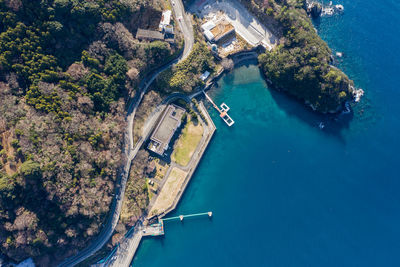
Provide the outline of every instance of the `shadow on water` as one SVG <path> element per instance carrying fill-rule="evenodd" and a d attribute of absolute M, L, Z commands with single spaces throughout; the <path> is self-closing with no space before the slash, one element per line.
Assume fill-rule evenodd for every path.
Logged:
<path fill-rule="evenodd" d="M 244 66 L 248 67 L 252 65 L 256 65 L 257 66 L 258 64 L 258 60 L 256 59 L 245 59 L 247 60 L 243 60 L 235 64 L 235 68 L 238 68 Z"/>
<path fill-rule="evenodd" d="M 323 114 L 315 112 L 309 107 L 302 102 L 286 93 L 278 91 L 267 86 L 265 81 L 265 88 L 270 91 L 272 98 L 279 108 L 287 114 L 291 116 L 299 119 L 312 127 L 317 129 L 330 136 L 337 138 L 344 143 L 343 130 L 348 129 L 352 120 L 353 120 L 354 115 L 353 111 L 347 114 Z M 244 60 L 235 65 L 235 67 L 232 71 L 241 67 L 258 66 L 257 60 Z M 227 73 L 221 77 L 223 84 L 232 84 L 232 77 Z M 219 81 L 213 85 L 213 88 L 217 88 L 221 85 Z M 264 78 L 263 72 L 259 68 L 260 76 Z M 320 125 L 321 121 L 324 126 L 321 130 Z"/>
<path fill-rule="evenodd" d="M 345 142 L 345 138 L 341 135 L 344 129 L 348 129 L 354 115 L 353 112 L 346 114 L 322 114 L 315 112 L 310 108 L 293 97 L 292 97 L 285 93 L 277 91 L 273 89 L 269 89 L 272 97 L 280 109 L 284 111 L 289 115 L 297 118 L 311 126 L 311 127 L 320 128 L 320 122 L 324 125 L 323 129 L 319 129 L 326 134 L 338 138 L 340 141 Z"/>

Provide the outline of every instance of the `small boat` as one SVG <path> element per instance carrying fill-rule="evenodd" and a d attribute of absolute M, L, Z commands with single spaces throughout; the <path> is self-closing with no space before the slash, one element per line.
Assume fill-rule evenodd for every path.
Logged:
<path fill-rule="evenodd" d="M 337 4 L 339 5 L 335 5 L 335 9 L 340 12 L 343 12 L 344 10 L 344 9 L 343 5 Z"/>
<path fill-rule="evenodd" d="M 336 56 L 340 58 L 344 55 L 343 54 L 342 52 L 336 52 Z"/>
<path fill-rule="evenodd" d="M 322 129 L 325 127 L 324 123 L 322 122 L 319 123 L 319 128 Z"/>
<path fill-rule="evenodd" d="M 354 102 L 359 102 L 361 98 L 364 94 L 364 91 L 362 89 L 358 89 L 353 92 Z"/>

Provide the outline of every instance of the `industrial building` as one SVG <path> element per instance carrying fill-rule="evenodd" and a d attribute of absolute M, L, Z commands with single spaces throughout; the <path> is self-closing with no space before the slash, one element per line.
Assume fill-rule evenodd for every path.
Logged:
<path fill-rule="evenodd" d="M 148 30 L 138 28 L 136 35 L 136 39 L 143 40 L 153 41 L 158 40 L 164 40 L 164 34 L 158 31 Z"/>
<path fill-rule="evenodd" d="M 169 105 L 163 115 L 160 121 L 156 127 L 150 138 L 150 143 L 149 141 L 148 149 L 162 156 L 164 155 L 165 151 L 169 148 L 169 144 L 176 130 L 180 127 L 182 118 L 185 113 L 184 109 L 175 105 Z"/>

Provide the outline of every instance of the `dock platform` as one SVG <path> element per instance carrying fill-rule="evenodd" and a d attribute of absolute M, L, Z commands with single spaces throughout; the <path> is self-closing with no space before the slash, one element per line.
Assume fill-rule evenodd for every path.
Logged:
<path fill-rule="evenodd" d="M 207 94 L 203 89 L 203 92 L 207 99 L 220 114 L 220 116 L 225 123 L 229 126 L 231 126 L 235 123 L 233 119 L 229 116 L 227 112 L 231 109 L 229 107 L 227 104 L 223 103 L 222 103 L 219 108 L 214 102 Z"/>

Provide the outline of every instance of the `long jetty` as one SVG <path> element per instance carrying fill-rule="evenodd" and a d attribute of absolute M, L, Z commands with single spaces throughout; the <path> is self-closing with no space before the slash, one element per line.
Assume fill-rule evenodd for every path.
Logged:
<path fill-rule="evenodd" d="M 212 212 L 210 211 L 208 212 L 200 213 L 185 215 L 181 215 L 173 217 L 162 219 L 161 219 L 163 222 L 173 220 L 178 220 L 178 219 L 183 222 L 184 218 L 196 217 L 203 216 L 207 215 L 208 217 L 212 217 Z"/>

